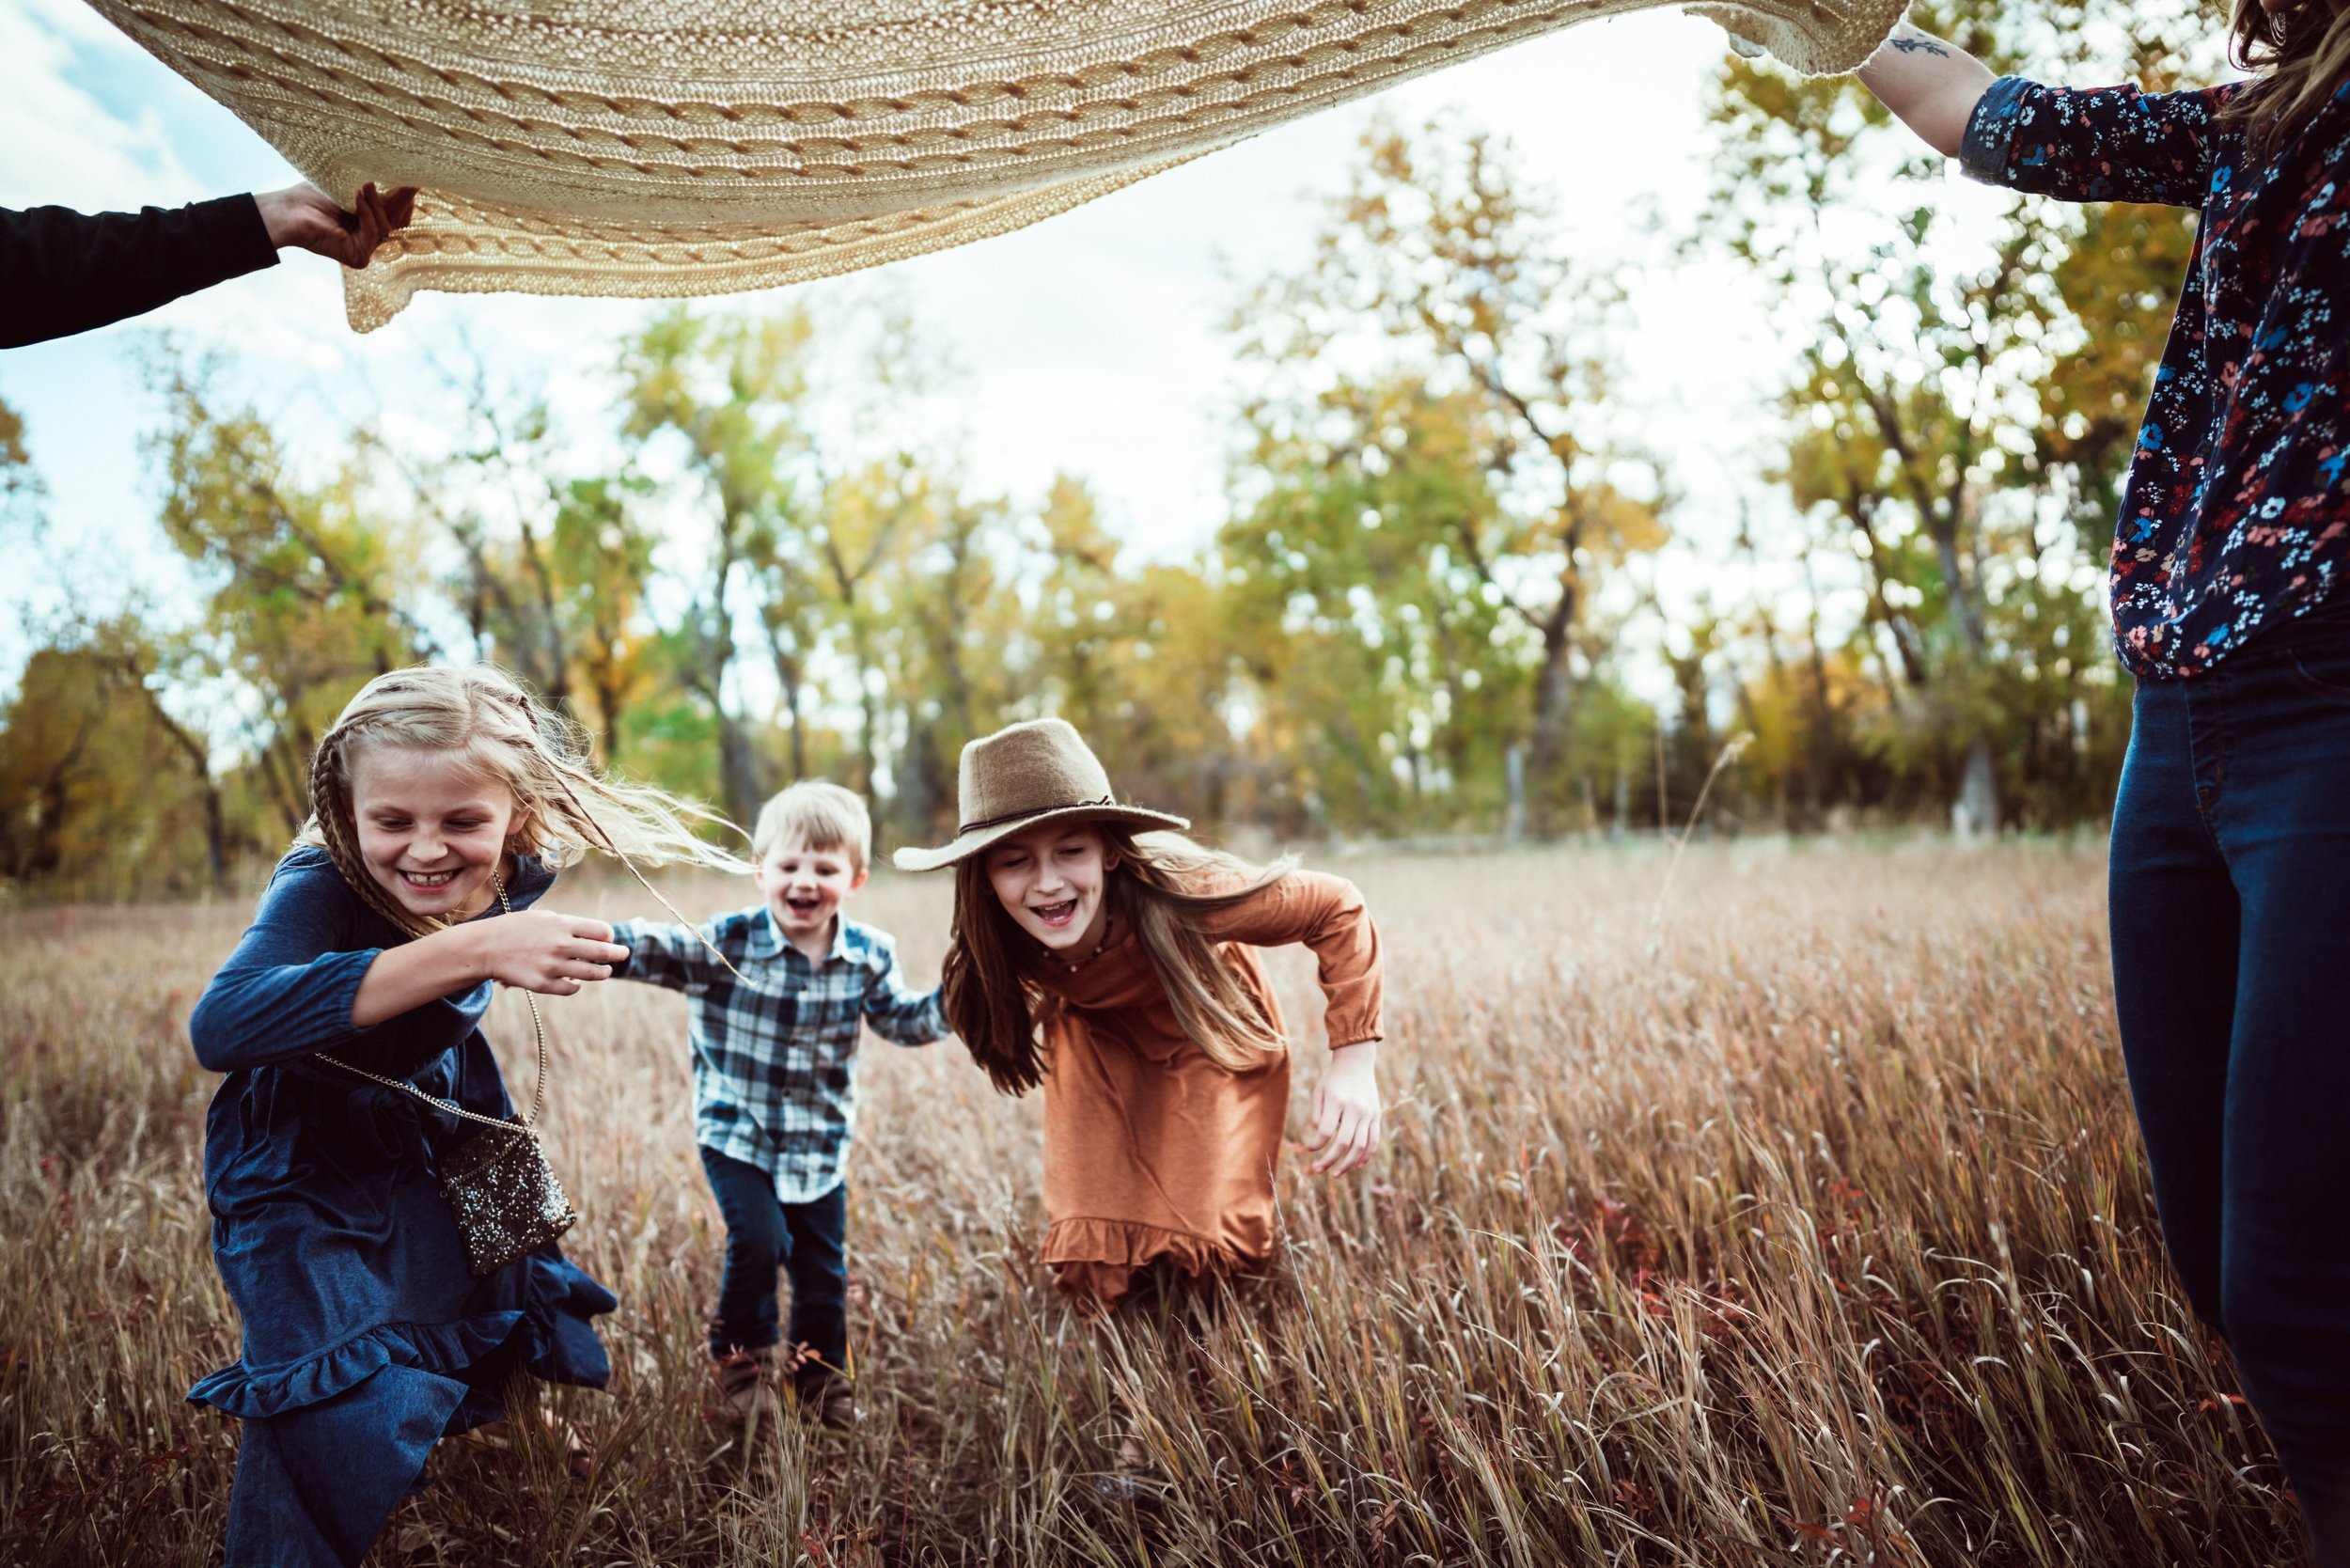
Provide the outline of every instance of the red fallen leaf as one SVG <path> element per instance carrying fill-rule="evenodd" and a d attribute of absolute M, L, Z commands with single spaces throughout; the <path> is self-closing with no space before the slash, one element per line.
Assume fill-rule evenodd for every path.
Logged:
<path fill-rule="evenodd" d="M 2200 1402 L 2198 1408 L 2199 1413 L 2217 1413 L 2222 1407 L 2221 1399 L 2207 1398 Z M 2225 1404 L 2243 1406 L 2247 1403 L 2245 1397 L 2237 1394 L 2229 1394 L 2224 1396 Z"/>
<path fill-rule="evenodd" d="M 1834 1528 L 1806 1521 L 1794 1521 L 1794 1527 L 1801 1534 L 1817 1543 L 1831 1544 L 1838 1539 Z"/>
<path fill-rule="evenodd" d="M 1844 1516 L 1844 1522 L 1849 1526 L 1859 1529 L 1869 1529 L 1872 1523 L 1875 1504 L 1871 1498 L 1860 1498 L 1850 1504 Z"/>

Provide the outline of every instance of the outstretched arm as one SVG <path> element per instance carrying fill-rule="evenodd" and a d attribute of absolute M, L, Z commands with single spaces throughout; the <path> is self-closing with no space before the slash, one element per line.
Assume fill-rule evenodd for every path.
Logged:
<path fill-rule="evenodd" d="M 354 212 L 344 212 L 314 187 L 306 184 L 258 196 L 236 196 L 170 211 L 149 208 L 138 213 L 85 214 L 55 207 L 0 212 L 0 349 L 78 333 L 151 310 L 178 297 L 275 263 L 277 249 L 292 246 L 314 251 L 352 267 L 364 266 L 381 241 L 411 221 L 415 192 L 403 189 L 384 196 L 371 185 L 362 191 Z"/>
<path fill-rule="evenodd" d="M 715 921 L 707 931 L 682 925 L 634 919 L 614 926 L 612 940 L 629 952 L 613 969 L 613 978 L 640 981 L 677 991 L 697 992 L 712 981 L 717 962 L 712 958 L 710 943 L 717 933 Z"/>
<path fill-rule="evenodd" d="M 2087 90 L 2052 86 L 2013 75 L 1998 78 L 1964 51 L 1904 24 L 1857 72 L 1862 83 L 1919 136 L 1945 156 L 1957 157 L 1966 175 L 1983 183 L 2065 200 L 2158 202 L 2191 208 L 2202 205 L 2214 175 L 2216 115 L 2233 86 L 2147 94 L 2132 84 Z"/>
<path fill-rule="evenodd" d="M 611 928 L 600 919 L 527 909 L 458 925 L 383 951 L 363 976 L 352 1000 L 351 1022 L 358 1027 L 368 1027 L 487 979 L 546 995 L 574 996 L 585 983 L 609 978 L 614 963 L 625 958 L 628 950 L 610 942 Z"/>
<path fill-rule="evenodd" d="M 603 940 L 610 932 L 602 921 L 533 910 L 471 922 L 387 949 L 356 946 L 355 901 L 331 867 L 294 861 L 278 869 L 248 931 L 198 999 L 188 1024 L 198 1062 L 216 1073 L 266 1065 L 325 1051 L 359 1047 L 372 1053 L 377 1071 L 391 1072 L 446 1049 L 475 1027 L 490 998 L 485 978 L 560 996 L 600 977 L 621 951 Z"/>
<path fill-rule="evenodd" d="M 1906 125 L 1944 157 L 1958 157 L 1969 120 L 1995 77 L 1985 66 L 1954 45 L 1931 36 L 1904 22 L 1857 72 L 1858 80 Z"/>
<path fill-rule="evenodd" d="M 942 992 L 937 987 L 924 993 L 914 992 L 904 984 L 897 964 L 894 947 L 885 943 L 875 951 L 871 980 L 865 993 L 864 1015 L 878 1035 L 894 1043 L 910 1046 L 928 1044 L 949 1035 L 943 1011 Z"/>

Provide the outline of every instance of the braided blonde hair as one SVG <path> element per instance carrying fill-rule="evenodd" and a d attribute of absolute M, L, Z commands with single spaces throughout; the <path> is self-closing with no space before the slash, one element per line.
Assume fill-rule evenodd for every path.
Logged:
<path fill-rule="evenodd" d="M 353 757 L 367 745 L 387 745 L 460 754 L 462 763 L 509 789 L 516 806 L 506 851 L 534 855 L 557 870 L 579 860 L 592 848 L 612 855 L 636 873 L 636 863 L 685 863 L 740 874 L 751 869 L 741 857 L 695 836 L 693 823 L 712 823 L 734 829 L 725 819 L 659 790 L 603 778 L 591 766 L 584 732 L 493 664 L 481 663 L 461 667 L 420 666 L 381 675 L 360 689 L 316 747 L 308 777 L 312 813 L 296 841 L 322 847 L 356 895 L 397 929 L 415 937 L 431 933 L 448 922 L 410 913 L 368 873 L 359 849 L 352 787 Z"/>

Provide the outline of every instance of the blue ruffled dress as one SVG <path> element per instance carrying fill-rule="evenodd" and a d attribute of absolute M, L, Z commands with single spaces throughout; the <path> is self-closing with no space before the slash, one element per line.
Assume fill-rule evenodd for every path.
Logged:
<path fill-rule="evenodd" d="M 350 1568 L 361 1560 L 440 1437 L 499 1417 L 498 1376 L 513 1362 L 546 1381 L 603 1387 L 609 1361 L 589 1319 L 618 1306 L 614 1296 L 551 1247 L 487 1278 L 474 1278 L 435 1169 L 435 1152 L 478 1128 L 312 1058 L 320 1051 L 492 1117 L 510 1114 L 498 1067 L 478 1027 L 494 990 L 489 980 L 364 1029 L 350 1023 L 353 996 L 369 964 L 402 936 L 354 895 L 322 850 L 301 847 L 279 862 L 252 925 L 198 1001 L 188 1026 L 199 1062 L 226 1075 L 207 1116 L 206 1179 L 217 1267 L 243 1321 L 242 1358 L 196 1384 L 188 1396 L 244 1420 L 226 1539 L 227 1568 Z M 507 891 L 517 909 L 536 901 L 555 880 L 540 862 L 522 858 Z"/>

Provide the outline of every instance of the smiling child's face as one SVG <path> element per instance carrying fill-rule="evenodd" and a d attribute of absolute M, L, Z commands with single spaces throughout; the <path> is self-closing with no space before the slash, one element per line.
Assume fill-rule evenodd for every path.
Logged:
<path fill-rule="evenodd" d="M 517 816 L 512 792 L 454 752 L 379 744 L 361 748 L 350 761 L 352 804 L 361 856 L 368 874 L 412 914 L 426 917 L 459 918 L 485 910 L 494 898 L 493 883 Z"/>
<path fill-rule="evenodd" d="M 1106 916 L 1104 896 L 1108 873 L 1116 862 L 1096 826 L 1082 823 L 1073 824 L 1047 824 L 999 839 L 986 851 L 985 872 L 997 898 L 1018 926 L 1051 950 L 1062 954 L 1089 952 L 1102 942 Z"/>
<path fill-rule="evenodd" d="M 864 884 L 867 875 L 847 848 L 839 846 L 814 847 L 798 835 L 785 835 L 773 843 L 755 867 L 754 878 L 785 937 L 797 940 L 812 939 L 827 930 L 843 899 Z"/>

